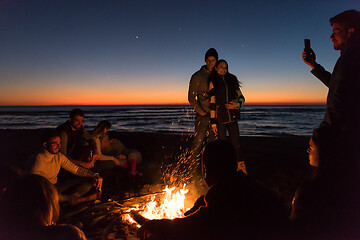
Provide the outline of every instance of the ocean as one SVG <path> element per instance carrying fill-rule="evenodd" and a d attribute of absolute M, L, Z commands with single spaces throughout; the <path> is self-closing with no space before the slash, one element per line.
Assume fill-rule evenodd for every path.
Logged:
<path fill-rule="evenodd" d="M 111 131 L 136 132 L 159 132 L 181 134 L 193 134 L 195 113 L 190 105 L 107 105 L 105 106 L 0 106 L 0 129 L 27 129 L 54 128 L 67 120 L 70 110 L 77 107 L 81 108 L 85 113 L 84 127 L 90 132 L 100 120 L 109 120 L 112 124 Z M 312 134 L 312 130 L 317 127 L 322 120 L 326 109 L 326 105 L 245 105 L 241 110 L 241 120 L 239 121 L 240 135 L 255 135 L 286 136 L 290 135 L 309 136 Z"/>

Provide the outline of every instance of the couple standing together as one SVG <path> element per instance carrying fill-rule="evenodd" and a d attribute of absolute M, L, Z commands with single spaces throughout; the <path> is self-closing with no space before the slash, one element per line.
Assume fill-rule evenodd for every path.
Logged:
<path fill-rule="evenodd" d="M 226 131 L 228 131 L 231 142 L 236 150 L 237 154 L 237 161 L 241 161 L 240 154 L 239 132 L 238 121 L 240 118 L 240 108 L 244 105 L 245 99 L 240 89 L 240 83 L 234 75 L 228 72 L 228 65 L 226 61 L 222 59 L 218 60 L 218 52 L 213 48 L 209 48 L 205 55 L 205 61 L 206 65 L 202 66 L 200 70 L 194 73 L 191 77 L 188 94 L 188 100 L 196 112 L 195 123 L 195 130 L 194 137 L 191 148 L 191 159 L 194 161 L 199 158 L 204 140 L 209 130 L 209 142 L 218 139 L 226 139 Z"/>

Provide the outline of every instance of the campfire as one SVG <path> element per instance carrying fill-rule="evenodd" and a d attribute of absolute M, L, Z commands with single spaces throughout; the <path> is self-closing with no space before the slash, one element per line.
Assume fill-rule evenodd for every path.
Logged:
<path fill-rule="evenodd" d="M 92 236 L 101 237 L 101 239 L 136 239 L 137 233 L 139 229 L 146 221 L 156 219 L 167 219 L 182 218 L 187 210 L 191 207 L 199 196 L 203 195 L 206 188 L 201 178 L 197 175 L 193 175 L 198 163 L 190 160 L 188 151 L 184 151 L 181 155 L 168 157 L 176 160 L 172 163 L 162 166 L 162 177 L 157 184 L 144 185 L 141 190 L 130 192 L 124 192 L 123 195 L 116 196 L 107 202 L 97 202 L 92 207 L 64 216 L 62 222 L 73 222 L 74 224 L 82 224 L 86 227 L 87 235 Z"/>
<path fill-rule="evenodd" d="M 139 200 L 139 204 L 132 205 L 128 210 L 129 214 L 123 215 L 123 220 L 131 224 L 134 224 L 138 227 L 140 227 L 139 223 L 142 224 L 147 220 L 158 219 L 164 219 L 162 218 L 172 219 L 180 217 L 184 217 L 184 213 L 188 210 L 185 207 L 185 201 L 186 195 L 189 191 L 184 183 L 183 188 L 178 188 L 174 187 L 170 188 L 167 185 L 164 190 L 160 192 L 154 194 L 150 194 L 150 201 L 141 203 Z"/>
<path fill-rule="evenodd" d="M 192 195 L 196 200 L 199 195 L 191 193 L 188 194 L 189 189 L 197 189 L 191 181 L 196 168 L 198 167 L 199 162 L 190 158 L 191 152 L 186 149 L 183 149 L 182 154 L 175 156 L 169 156 L 170 159 L 175 159 L 172 164 L 167 165 L 164 169 L 162 182 L 163 180 L 165 187 L 160 188 L 160 191 L 153 193 L 143 195 L 143 196 L 132 199 L 133 201 L 130 203 L 128 211 L 130 213 L 123 216 L 122 220 L 137 226 L 138 227 L 148 220 L 159 219 L 171 219 L 184 217 L 184 213 L 188 210 L 185 204 L 187 200 L 192 205 L 194 201 L 187 195 Z M 148 192 L 154 192 L 152 189 Z M 190 187 L 188 184 L 192 183 Z"/>

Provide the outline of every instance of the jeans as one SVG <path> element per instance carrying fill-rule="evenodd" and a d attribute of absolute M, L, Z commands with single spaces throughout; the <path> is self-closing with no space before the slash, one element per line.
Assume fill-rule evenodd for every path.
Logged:
<path fill-rule="evenodd" d="M 195 119 L 195 128 L 194 137 L 190 151 L 191 151 L 191 159 L 192 161 L 196 161 L 200 156 L 202 149 L 203 144 L 208 130 L 209 130 L 209 126 L 210 122 L 208 113 L 205 114 L 207 115 L 201 115 L 197 112 Z"/>
<path fill-rule="evenodd" d="M 226 130 L 228 130 L 230 139 L 235 149 L 237 156 L 237 161 L 240 161 L 240 148 L 239 129 L 237 120 L 232 122 L 223 124 L 219 124 L 217 125 L 218 129 L 219 139 L 226 139 Z"/>
<path fill-rule="evenodd" d="M 94 185 L 94 181 L 93 178 L 86 177 L 74 176 L 74 178 L 72 179 L 61 182 L 56 183 L 55 186 L 58 191 L 59 195 L 60 201 L 63 201 L 65 195 L 66 196 L 70 196 L 76 194 L 80 196 L 82 196 L 89 192 L 93 185 Z"/>

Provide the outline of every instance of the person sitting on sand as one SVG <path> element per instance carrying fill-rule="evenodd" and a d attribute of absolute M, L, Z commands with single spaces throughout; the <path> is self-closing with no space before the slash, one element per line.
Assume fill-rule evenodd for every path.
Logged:
<path fill-rule="evenodd" d="M 82 197 L 91 189 L 95 182 L 97 187 L 101 189 L 102 179 L 98 174 L 73 163 L 63 154 L 59 150 L 61 145 L 59 136 L 54 130 L 46 135 L 43 140 L 43 146 L 39 153 L 35 154 L 29 161 L 27 167 L 31 173 L 43 176 L 55 185 L 60 194 L 60 201 L 63 202 L 67 201 L 74 204 L 91 199 L 87 197 Z M 58 183 L 58 175 L 61 168 L 62 168 L 80 177 L 78 177 L 64 181 Z"/>
<path fill-rule="evenodd" d="M 83 125 L 84 113 L 81 109 L 77 108 L 71 111 L 69 115 L 69 120 L 56 128 L 59 133 L 61 141 L 61 145 L 60 152 L 63 154 L 74 163 L 81 166 L 85 168 L 90 168 L 94 166 L 94 162 L 98 159 L 98 155 L 95 143 L 92 138 L 90 134 L 86 131 Z"/>
<path fill-rule="evenodd" d="M 5 163 L 0 163 L 0 196 L 1 198 L 1 194 L 5 191 L 9 184 L 10 184 L 17 178 L 21 176 L 22 172 L 19 168 L 11 164 Z"/>
<path fill-rule="evenodd" d="M 309 156 L 309 163 L 314 169 L 313 175 L 310 179 L 305 181 L 296 191 L 292 204 L 292 208 L 290 218 L 295 228 L 295 235 L 300 239 L 355 239 L 354 236 L 359 236 L 360 232 L 358 228 L 359 218 L 359 207 L 357 206 L 360 199 L 358 191 L 351 185 L 341 179 L 341 174 L 335 173 L 340 170 L 335 166 L 340 164 L 342 158 L 346 158 L 347 153 L 339 151 L 337 146 L 337 141 L 330 137 L 338 135 L 327 127 L 321 127 L 313 130 L 313 134 L 309 142 L 309 146 L 308 150 Z"/>
<path fill-rule="evenodd" d="M 167 219 L 155 220 L 151 220 L 144 223 L 138 232 L 141 239 L 144 239 L 149 236 L 158 239 L 247 239 L 250 237 L 253 239 L 262 239 L 266 238 L 275 239 L 275 237 L 288 221 L 288 213 L 283 203 L 269 190 L 263 185 L 245 174 L 241 171 L 237 171 L 236 153 L 232 144 L 224 140 L 216 140 L 206 145 L 203 155 L 203 159 L 204 179 L 210 188 L 205 197 L 206 205 L 186 217 L 171 220 Z"/>
<path fill-rule="evenodd" d="M 48 239 L 55 240 L 65 240 L 63 239 L 70 240 L 85 240 L 87 239 L 83 231 L 78 228 L 75 226 L 68 224 L 56 224 L 58 225 L 53 225 L 45 227 L 41 230 L 37 236 L 37 240 L 50 240 Z"/>
<path fill-rule="evenodd" d="M 46 178 L 39 175 L 32 174 L 21 176 L 12 182 L 0 198 L 0 225 L 1 239 L 12 240 L 38 239 L 34 237 L 42 227 L 48 226 L 53 224 L 57 221 L 59 214 L 58 194 L 54 186 Z"/>
<path fill-rule="evenodd" d="M 0 200 L 0 239 L 13 240 L 30 240 L 67 239 L 86 240 L 84 233 L 79 229 L 73 225 L 67 224 L 54 225 L 58 219 L 60 210 L 58 193 L 55 187 L 45 177 L 34 174 L 20 176 L 11 183 L 4 193 L 4 195 Z"/>
<path fill-rule="evenodd" d="M 97 150 L 99 154 L 99 158 L 95 165 L 95 169 L 100 169 L 98 170 L 113 168 L 116 166 L 120 166 L 120 167 L 125 169 L 129 169 L 129 175 L 134 177 L 137 176 L 141 176 L 142 174 L 136 170 L 136 166 L 140 164 L 142 159 L 142 156 L 140 152 L 134 149 L 128 149 L 117 139 L 112 139 L 110 140 L 107 134 L 111 127 L 111 123 L 106 120 L 101 120 L 92 132 L 92 136 L 96 144 Z"/>

